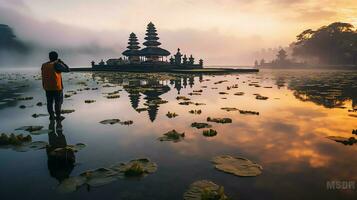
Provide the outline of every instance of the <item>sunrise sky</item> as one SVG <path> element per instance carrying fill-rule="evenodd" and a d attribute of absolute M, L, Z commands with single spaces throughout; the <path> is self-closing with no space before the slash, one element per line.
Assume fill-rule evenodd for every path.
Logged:
<path fill-rule="evenodd" d="M 147 23 L 151 21 L 157 26 L 163 46 L 173 53 L 177 47 L 181 47 L 183 50 L 203 58 L 210 64 L 251 64 L 254 60 L 254 53 L 262 48 L 286 46 L 295 39 L 296 35 L 305 29 L 310 28 L 316 29 L 321 26 L 337 21 L 347 22 L 357 26 L 357 2 L 353 0 L 149 0 L 53 0 L 0 0 L 0 23 L 6 23 L 13 26 L 19 35 L 29 40 L 40 41 L 48 41 L 46 37 L 54 38 L 63 36 L 60 41 L 51 43 L 64 45 L 68 41 L 80 41 L 80 44 L 97 42 L 103 46 L 114 44 L 119 52 L 125 48 L 129 33 L 133 31 L 138 34 L 141 42 Z M 63 28 L 64 33 L 60 34 L 58 26 Z M 77 36 L 85 33 L 84 39 Z M 68 42 L 70 46 L 74 42 Z"/>

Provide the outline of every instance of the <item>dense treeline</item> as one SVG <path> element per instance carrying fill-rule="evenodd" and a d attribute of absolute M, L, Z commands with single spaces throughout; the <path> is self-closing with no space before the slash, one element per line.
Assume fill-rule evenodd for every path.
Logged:
<path fill-rule="evenodd" d="M 1 50 L 10 51 L 14 51 L 20 53 L 28 53 L 30 49 L 29 49 L 28 45 L 17 39 L 13 31 L 9 26 L 2 24 L 0 24 L 0 52 Z"/>
<path fill-rule="evenodd" d="M 293 43 L 293 56 L 301 58 L 305 60 L 310 61 L 314 60 L 319 63 L 324 64 L 338 65 L 345 64 L 357 64 L 357 31 L 352 24 L 339 22 L 335 22 L 327 26 L 323 26 L 317 30 L 307 29 L 297 36 L 297 41 Z"/>

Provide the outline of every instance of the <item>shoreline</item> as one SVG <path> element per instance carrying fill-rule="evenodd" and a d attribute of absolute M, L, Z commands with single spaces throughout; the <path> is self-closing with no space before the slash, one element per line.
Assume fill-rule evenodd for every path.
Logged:
<path fill-rule="evenodd" d="M 140 73 L 156 73 L 160 72 L 167 73 L 193 73 L 191 74 L 198 73 L 203 73 L 207 74 L 212 73 L 218 74 L 216 73 L 254 73 L 259 72 L 259 69 L 254 68 L 244 69 L 224 68 L 211 68 L 191 69 L 163 69 L 159 70 L 145 69 L 122 69 L 104 68 L 100 69 L 88 68 L 71 68 L 69 69 L 73 72 L 90 72 L 95 71 L 95 72 L 99 71 L 106 72 L 119 72 Z"/>

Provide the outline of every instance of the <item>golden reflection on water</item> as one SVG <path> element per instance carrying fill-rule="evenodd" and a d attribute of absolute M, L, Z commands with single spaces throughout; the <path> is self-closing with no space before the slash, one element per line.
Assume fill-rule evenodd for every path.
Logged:
<path fill-rule="evenodd" d="M 288 172 L 298 172 L 301 163 L 307 163 L 312 168 L 333 167 L 334 163 L 341 162 L 347 158 L 349 163 L 357 165 L 357 160 L 354 155 L 357 146 L 346 146 L 324 138 L 328 136 L 335 136 L 352 137 L 351 131 L 356 127 L 356 118 L 349 116 L 346 109 L 336 108 L 327 108 L 308 101 L 300 101 L 294 96 L 294 92 L 284 87 L 278 88 L 273 81 L 274 77 L 267 76 L 262 79 L 252 75 L 241 75 L 237 76 L 227 76 L 205 77 L 203 82 L 194 84 L 193 89 L 181 89 L 179 94 L 190 97 L 195 102 L 205 103 L 205 106 L 181 106 L 173 97 L 177 91 L 171 91 L 167 94 L 162 95 L 163 99 L 168 98 L 169 103 L 161 105 L 159 115 L 164 115 L 167 111 L 179 113 L 179 117 L 172 119 L 160 118 L 155 123 L 161 125 L 155 128 L 158 136 L 168 130 L 175 129 L 186 132 L 185 141 L 171 145 L 178 153 L 191 155 L 205 155 L 207 148 L 201 148 L 203 140 L 211 141 L 213 146 L 225 146 L 229 148 L 239 147 L 241 154 L 245 152 L 258 158 L 260 163 L 267 168 L 272 164 L 279 164 L 284 166 L 283 171 Z M 201 131 L 188 127 L 193 121 L 204 122 L 207 116 L 216 117 L 228 117 L 233 119 L 233 124 L 214 124 L 214 128 L 219 132 L 215 138 L 204 138 Z M 259 116 L 242 115 L 237 112 L 227 112 L 219 109 L 223 107 L 235 107 L 241 109 L 259 111 Z M 188 93 L 203 88 L 200 86 L 208 86 L 200 96 L 189 96 Z M 187 114 L 190 109 L 202 109 L 202 113 L 199 117 Z M 270 98 L 266 101 L 256 100 L 254 96 L 255 92 Z M 259 81 L 260 86 L 273 86 L 273 88 L 253 87 L 247 85 L 254 81 Z M 356 172 L 350 167 L 351 173 L 346 173 L 342 178 L 356 178 Z M 352 108 L 352 101 L 348 100 L 343 103 L 346 108 Z M 226 87 L 238 83 L 240 88 L 227 90 Z M 146 130 L 153 127 L 152 123 L 141 124 Z M 245 92 L 244 96 L 233 96 L 236 91 Z M 219 85 L 213 83 L 220 80 L 229 80 Z M 218 95 L 220 91 L 228 91 L 229 95 Z M 219 89 L 210 89 L 217 86 Z M 220 99 L 224 96 L 228 99 Z"/>
<path fill-rule="evenodd" d="M 357 118 L 350 116 L 348 110 L 354 108 L 357 100 L 356 72 L 338 73 L 338 77 L 331 73 L 323 74 L 323 78 L 327 77 L 330 82 L 342 81 L 350 86 L 331 85 L 323 80 L 319 80 L 320 74 L 311 75 L 312 72 L 262 72 L 257 74 L 247 74 L 219 76 L 198 76 L 188 75 L 170 76 L 142 75 L 136 78 L 131 75 L 101 73 L 69 74 L 69 80 L 65 81 L 68 90 L 78 88 L 75 83 L 84 76 L 92 84 L 100 89 L 81 93 L 65 101 L 65 108 L 75 108 L 76 112 L 68 116 L 64 123 L 77 124 L 72 131 L 86 130 L 87 137 L 112 136 L 108 133 L 120 134 L 120 139 L 109 141 L 125 149 L 138 148 L 149 148 L 148 154 L 160 154 L 161 148 L 168 147 L 177 154 L 191 158 L 204 158 L 208 160 L 213 156 L 226 153 L 246 157 L 255 161 L 264 167 L 263 175 L 278 174 L 282 176 L 291 173 L 302 173 L 311 169 L 321 171 L 321 179 L 326 180 L 336 179 L 343 180 L 357 180 L 357 157 L 355 156 L 357 145 L 345 145 L 325 138 L 331 136 L 353 137 L 352 130 L 357 128 Z M 230 117 L 234 122 L 230 124 L 219 124 L 211 123 L 218 132 L 217 136 L 209 138 L 204 137 L 201 130 L 190 127 L 192 122 L 206 122 L 206 117 Z M 179 143 L 160 142 L 155 139 L 173 129 L 186 133 L 185 139 Z M 113 118 L 119 118 L 123 120 L 133 120 L 134 124 L 128 127 L 108 126 L 100 125 L 99 121 Z M 143 104 L 154 99 L 168 100 L 168 103 L 148 107 L 149 111 L 136 112 L 136 108 L 147 107 Z M 198 106 L 192 105 L 179 105 L 176 99 L 178 95 L 189 97 L 191 101 L 207 104 Z M 239 109 L 257 111 L 260 115 L 244 115 L 236 111 L 228 112 L 220 109 L 224 107 L 234 107 Z M 109 100 L 104 97 L 103 92 L 111 92 L 121 88 L 119 99 Z M 178 117 L 169 120 L 165 115 L 168 111 L 178 113 Z M 256 100 L 254 93 L 269 97 L 269 100 Z M 192 115 L 188 110 L 202 109 L 202 115 Z M 188 95 L 192 90 L 203 90 L 201 95 Z M 84 99 L 96 99 L 94 104 L 84 104 Z M 102 88 L 107 82 L 117 87 Z M 235 92 L 244 92 L 244 96 L 235 96 Z M 248 85 L 253 82 L 257 82 L 261 87 Z M 238 84 L 238 88 L 226 89 L 234 84 Z M 220 84 L 214 84 L 222 79 L 227 81 Z M 100 145 L 96 147 L 102 152 L 104 147 Z M 228 95 L 222 95 L 218 93 L 227 91 Z M 325 92 L 319 93 L 319 88 Z M 267 180 L 261 179 L 257 182 Z"/>

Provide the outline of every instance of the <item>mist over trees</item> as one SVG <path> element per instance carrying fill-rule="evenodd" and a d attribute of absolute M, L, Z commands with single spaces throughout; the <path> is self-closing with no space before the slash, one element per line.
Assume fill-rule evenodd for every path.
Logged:
<path fill-rule="evenodd" d="M 30 47 L 23 42 L 18 39 L 11 28 L 7 25 L 3 24 L 0 24 L 0 51 L 12 51 L 18 53 L 25 54 L 29 52 L 30 51 Z"/>
<path fill-rule="evenodd" d="M 292 44 L 293 49 L 292 56 L 300 58 L 310 63 L 315 63 L 333 65 L 357 65 L 357 30 L 352 24 L 339 22 L 335 22 L 327 26 L 324 26 L 316 30 L 308 29 L 297 35 L 297 41 Z"/>

